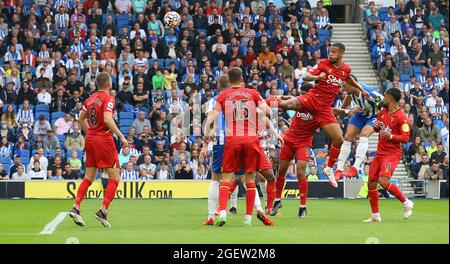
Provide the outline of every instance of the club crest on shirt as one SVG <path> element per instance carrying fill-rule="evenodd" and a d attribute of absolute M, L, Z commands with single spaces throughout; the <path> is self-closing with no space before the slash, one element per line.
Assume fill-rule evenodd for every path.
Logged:
<path fill-rule="evenodd" d="M 385 171 L 388 172 L 390 172 L 391 168 L 392 167 L 391 162 L 387 162 L 389 163 L 386 163 L 385 167 Z"/>
<path fill-rule="evenodd" d="M 401 128 L 402 128 L 402 131 L 406 133 L 410 131 L 410 128 L 408 124 L 406 123 L 404 123 Z"/>

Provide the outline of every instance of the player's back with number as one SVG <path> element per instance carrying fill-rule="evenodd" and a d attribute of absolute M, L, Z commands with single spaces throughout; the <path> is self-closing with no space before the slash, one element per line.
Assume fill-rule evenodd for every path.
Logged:
<path fill-rule="evenodd" d="M 226 140 L 223 157 L 222 170 L 225 173 L 229 173 L 239 171 L 242 165 L 244 172 L 254 172 L 259 170 L 259 162 L 262 154 L 257 134 L 258 122 L 257 109 L 259 104 L 264 102 L 258 92 L 254 90 L 245 88 L 231 88 L 222 93 L 218 96 L 215 108 L 216 111 L 224 113 L 226 125 Z"/>
<path fill-rule="evenodd" d="M 236 141 L 241 142 L 248 142 L 258 140 L 257 132 L 258 122 L 257 109 L 259 104 L 264 102 L 259 93 L 254 90 L 246 88 L 234 88 L 226 90 L 217 97 L 216 109 L 224 114 L 226 126 L 226 142 L 232 142 Z"/>
<path fill-rule="evenodd" d="M 87 135 L 89 137 L 103 137 L 107 136 L 112 139 L 113 134 L 108 128 L 105 123 L 104 112 L 109 112 L 114 113 L 114 107 L 115 103 L 113 97 L 105 92 L 100 91 L 95 93 L 87 99 L 82 109 L 87 113 L 87 121 L 89 125 Z"/>

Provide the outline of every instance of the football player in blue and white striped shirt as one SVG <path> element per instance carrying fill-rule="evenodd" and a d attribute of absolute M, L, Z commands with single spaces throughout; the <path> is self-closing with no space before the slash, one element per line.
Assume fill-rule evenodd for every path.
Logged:
<path fill-rule="evenodd" d="M 370 100 L 368 100 L 361 94 L 355 94 L 351 90 L 344 100 L 344 102 L 339 110 L 333 109 L 336 114 L 343 113 L 346 115 L 353 114 L 350 118 L 347 129 L 338 159 L 337 168 L 336 181 L 341 177 L 353 177 L 358 175 L 358 170 L 365 159 L 368 148 L 368 139 L 374 132 L 373 127 L 377 118 L 378 113 L 382 107 L 383 95 L 371 87 L 362 83 L 358 83 L 370 94 Z M 360 141 L 356 149 L 355 162 L 350 170 L 343 172 L 345 162 L 350 154 L 352 141 L 359 134 Z M 357 106 L 351 110 L 346 109 L 352 101 Z M 356 80 L 355 76 L 352 77 Z"/>

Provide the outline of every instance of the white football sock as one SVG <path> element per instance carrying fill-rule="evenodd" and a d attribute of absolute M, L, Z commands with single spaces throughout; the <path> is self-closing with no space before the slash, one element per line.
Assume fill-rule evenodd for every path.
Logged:
<path fill-rule="evenodd" d="M 219 191 L 220 182 L 218 181 L 211 180 L 209 187 L 208 194 L 208 218 L 212 218 L 214 217 L 217 206 L 218 201 Z"/>
<path fill-rule="evenodd" d="M 359 169 L 362 163 L 366 158 L 366 154 L 368 150 L 368 138 L 366 137 L 360 137 L 360 141 L 356 149 L 355 160 L 353 167 L 354 167 L 357 169 Z"/>
<path fill-rule="evenodd" d="M 267 200 L 267 181 L 263 181 L 265 182 L 260 182 L 260 187 L 263 197 L 263 199 Z"/>
<path fill-rule="evenodd" d="M 344 140 L 343 144 L 342 144 L 338 158 L 337 165 L 337 170 L 339 170 L 343 171 L 345 162 L 350 154 L 351 150 L 351 142 L 347 141 Z"/>
<path fill-rule="evenodd" d="M 239 185 L 237 185 L 235 189 L 231 195 L 230 198 L 231 203 L 231 207 L 235 207 L 237 209 L 238 193 L 239 189 Z"/>

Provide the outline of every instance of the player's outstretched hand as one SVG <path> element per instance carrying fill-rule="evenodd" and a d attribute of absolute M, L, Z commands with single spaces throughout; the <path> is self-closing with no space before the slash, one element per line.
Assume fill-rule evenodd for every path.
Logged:
<path fill-rule="evenodd" d="M 318 75 L 318 81 L 319 81 L 325 78 L 326 77 L 326 73 L 322 72 Z"/>
<path fill-rule="evenodd" d="M 283 138 L 278 134 L 276 134 L 275 137 L 280 147 L 281 147 L 283 146 L 284 142 Z"/>

